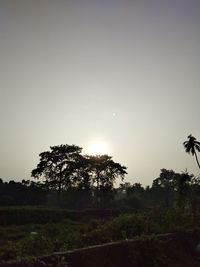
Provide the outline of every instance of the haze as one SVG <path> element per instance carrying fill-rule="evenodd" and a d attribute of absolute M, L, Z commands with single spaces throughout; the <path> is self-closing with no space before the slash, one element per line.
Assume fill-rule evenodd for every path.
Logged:
<path fill-rule="evenodd" d="M 48 150 L 51 145 L 68 144 L 75 144 L 83 147 L 83 153 L 88 153 L 90 142 L 102 142 L 106 145 L 108 154 L 113 156 L 113 159 L 128 167 L 126 181 L 151 184 L 152 180 L 158 177 L 161 168 L 183 171 L 187 168 L 191 172 L 199 174 L 195 159 L 185 153 L 182 144 L 190 133 L 200 140 L 200 125 L 199 121 L 200 111 L 200 1 L 189 0 L 147 1 L 48 1 L 30 0 L 6 1 L 1 0 L 0 5 L 0 116 L 1 135 L 0 142 L 0 176 L 4 181 L 12 179 L 17 180 L 30 179 L 30 173 L 39 161 L 38 153 Z"/>

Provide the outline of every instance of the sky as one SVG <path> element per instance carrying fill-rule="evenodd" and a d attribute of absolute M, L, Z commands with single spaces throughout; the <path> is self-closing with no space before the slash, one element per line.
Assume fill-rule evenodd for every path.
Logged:
<path fill-rule="evenodd" d="M 83 147 L 83 155 L 96 152 L 94 147 L 99 147 L 102 152 L 113 156 L 113 160 L 128 167 L 128 174 L 125 180 L 132 183 L 139 182 L 145 185 L 151 185 L 152 181 L 159 176 L 160 169 L 165 168 L 180 172 L 186 169 L 196 175 L 199 174 L 195 158 L 185 153 L 182 144 L 191 133 L 200 141 L 200 103 L 200 2 L 196 0 L 148 0 L 107 0 L 84 0 L 80 1 L 62 0 L 0 0 L 0 176 L 4 181 L 30 179 L 30 174 L 39 161 L 39 153 L 49 150 L 51 145 L 74 144 Z"/>

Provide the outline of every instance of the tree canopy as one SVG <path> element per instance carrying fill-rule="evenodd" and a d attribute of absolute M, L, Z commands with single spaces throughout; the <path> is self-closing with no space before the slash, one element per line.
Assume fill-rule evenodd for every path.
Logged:
<path fill-rule="evenodd" d="M 59 193 L 62 188 L 68 188 L 73 185 L 73 181 L 72 176 L 76 168 L 77 161 L 80 159 L 80 154 L 82 150 L 79 146 L 71 145 L 61 145 L 57 146 L 51 146 L 50 151 L 46 151 L 39 154 L 40 158 L 40 161 L 35 169 L 31 172 L 32 177 L 37 178 L 44 176 L 46 185 L 50 188 L 57 189 Z"/>
<path fill-rule="evenodd" d="M 55 189 L 59 195 L 62 189 L 68 189 L 74 187 L 78 188 L 81 190 L 85 190 L 89 191 L 92 187 L 96 188 L 96 192 L 102 192 L 106 193 L 112 191 L 115 182 L 117 178 L 123 179 L 126 173 L 127 168 L 119 163 L 114 162 L 111 156 L 105 155 L 100 155 L 94 156 L 81 154 L 82 150 L 79 146 L 71 145 L 61 145 L 57 146 L 51 146 L 50 151 L 46 151 L 39 154 L 40 160 L 36 168 L 32 172 L 32 177 L 37 178 L 43 176 L 45 180 L 45 185 L 50 189 Z"/>
<path fill-rule="evenodd" d="M 192 154 L 192 157 L 194 154 L 199 168 L 200 170 L 200 165 L 197 155 L 196 151 L 200 152 L 200 142 L 196 140 L 196 138 L 190 134 L 188 137 L 188 141 L 186 141 L 183 143 L 186 153 Z"/>

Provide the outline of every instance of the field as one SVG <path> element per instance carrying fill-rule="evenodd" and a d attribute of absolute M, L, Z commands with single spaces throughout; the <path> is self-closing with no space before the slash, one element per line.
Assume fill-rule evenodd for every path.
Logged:
<path fill-rule="evenodd" d="M 189 211 L 178 208 L 174 209 L 163 210 L 155 209 L 146 211 L 134 212 L 126 212 L 114 217 L 110 210 L 110 216 L 105 216 L 101 220 L 98 215 L 98 211 L 76 212 L 59 209 L 49 209 L 41 207 L 34 208 L 28 207 L 12 208 L 4 208 L 0 209 L 0 261 L 3 262 L 11 260 L 19 260 L 23 258 L 28 258 L 51 254 L 54 252 L 63 251 L 95 245 L 117 241 L 129 240 L 137 236 L 143 238 L 148 235 L 153 235 L 157 234 L 181 231 L 193 228 L 198 226 L 198 216 L 193 214 Z M 102 217 L 103 211 L 99 211 Z M 104 213 L 108 215 L 108 210 Z"/>

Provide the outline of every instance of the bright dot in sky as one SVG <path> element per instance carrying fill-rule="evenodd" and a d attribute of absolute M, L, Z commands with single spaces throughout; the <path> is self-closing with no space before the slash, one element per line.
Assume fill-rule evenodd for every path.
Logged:
<path fill-rule="evenodd" d="M 112 113 L 112 116 L 115 117 L 116 115 L 116 113 Z"/>
<path fill-rule="evenodd" d="M 88 154 L 95 155 L 102 155 L 107 154 L 109 153 L 109 149 L 107 144 L 105 142 L 101 141 L 94 141 L 96 142 L 91 142 L 89 145 L 87 151 L 88 149 Z"/>

